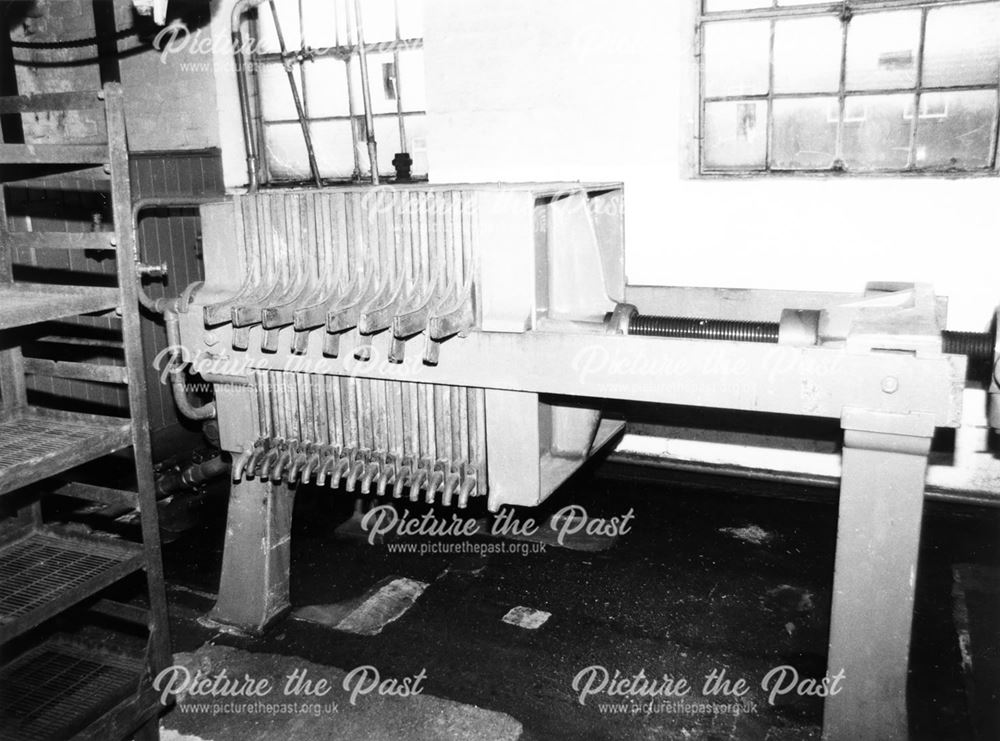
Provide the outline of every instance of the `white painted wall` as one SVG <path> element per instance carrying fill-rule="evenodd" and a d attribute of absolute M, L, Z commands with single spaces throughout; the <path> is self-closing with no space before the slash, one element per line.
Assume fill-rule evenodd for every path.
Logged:
<path fill-rule="evenodd" d="M 631 283 L 856 291 L 870 280 L 927 281 L 950 299 L 951 328 L 984 330 L 1000 297 L 994 237 L 1000 224 L 1000 181 L 992 178 L 953 180 L 934 178 L 758 178 L 734 181 L 688 179 L 688 148 L 694 135 L 693 42 L 695 0 L 428 0 L 425 36 L 430 172 L 436 182 L 569 179 L 622 180 L 626 186 L 627 272 Z"/>
<path fill-rule="evenodd" d="M 994 236 L 1000 223 L 996 202 L 1000 181 L 994 178 L 756 178 L 745 180 L 699 180 L 690 178 L 689 156 L 694 135 L 693 0 L 425 0 L 425 59 L 427 84 L 429 171 L 433 182 L 555 180 L 619 180 L 626 185 L 627 271 L 631 283 L 856 291 L 872 280 L 926 281 L 951 299 L 950 328 L 984 330 L 1000 297 Z M 214 69 L 227 184 L 234 187 L 246 182 L 234 74 L 230 54 L 216 54 Z M 216 0 L 212 31 L 219 49 L 227 49 L 230 0 Z"/>

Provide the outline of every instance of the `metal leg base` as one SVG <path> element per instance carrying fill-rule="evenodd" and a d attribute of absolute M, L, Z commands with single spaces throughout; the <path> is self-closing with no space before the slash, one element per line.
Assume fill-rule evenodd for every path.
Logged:
<path fill-rule="evenodd" d="M 294 490 L 284 484 L 252 480 L 234 483 L 231 491 L 221 579 L 217 603 L 208 617 L 211 621 L 249 633 L 260 633 L 290 608 L 289 595 L 290 538 Z"/>
<path fill-rule="evenodd" d="M 840 692 L 826 699 L 823 738 L 833 741 L 875 738 L 885 741 L 908 738 L 906 694 L 913 605 L 928 453 L 934 429 L 933 418 L 920 414 L 898 415 L 852 410 L 844 413 L 843 424 L 845 434 L 828 666 L 828 677 L 844 671 Z"/>

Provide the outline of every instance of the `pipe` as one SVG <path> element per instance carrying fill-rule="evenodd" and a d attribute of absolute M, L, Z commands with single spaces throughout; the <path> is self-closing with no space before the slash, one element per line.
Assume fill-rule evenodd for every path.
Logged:
<path fill-rule="evenodd" d="M 292 69 L 292 63 L 287 57 L 287 48 L 281 27 L 275 0 L 269 0 L 269 4 L 272 14 L 283 65 L 286 72 L 298 118 L 303 134 L 311 172 L 316 186 L 321 187 L 322 183 L 308 122 L 300 93 Z"/>
<path fill-rule="evenodd" d="M 145 210 L 155 208 L 195 208 L 205 204 L 219 201 L 219 197 L 168 196 L 166 197 L 149 197 L 140 199 L 134 202 L 132 209 L 131 229 L 133 236 L 134 259 L 137 266 L 138 278 L 138 296 L 140 304 L 148 310 L 155 313 L 163 313 L 175 299 L 160 298 L 154 300 L 146 293 L 141 281 L 142 275 L 151 275 L 157 272 L 166 273 L 165 268 L 158 268 L 149 271 L 142 261 L 138 227 L 140 213 Z"/>
<path fill-rule="evenodd" d="M 361 176 L 360 155 L 358 147 L 359 143 L 356 127 L 356 112 L 354 102 L 353 80 L 351 63 L 352 59 L 352 55 L 348 54 L 344 60 L 347 81 L 348 109 L 352 141 L 352 146 L 354 165 L 352 180 L 360 182 Z M 351 40 L 349 35 L 346 43 L 350 46 Z"/>
<path fill-rule="evenodd" d="M 249 10 L 262 4 L 265 0 L 237 0 L 233 7 L 231 17 L 231 38 L 237 77 L 237 81 L 247 164 L 248 182 L 250 192 L 256 191 L 259 185 L 259 162 L 252 120 L 248 78 L 243 51 L 243 41 L 241 28 L 242 16 Z"/>
<path fill-rule="evenodd" d="M 195 487 L 206 481 L 228 475 L 232 465 L 220 454 L 215 457 L 200 463 L 194 463 L 182 469 L 175 468 L 159 477 L 156 483 L 157 497 L 164 498 L 178 492 Z"/>
<path fill-rule="evenodd" d="M 363 23 L 361 9 L 361 0 L 354 0 L 354 6 L 356 29 L 364 108 L 367 146 L 370 161 L 371 181 L 372 185 L 378 185 L 380 181 L 378 170 L 377 145 L 374 130 L 374 119 L 372 113 L 372 108 L 369 73 L 367 62 L 367 52 L 365 46 Z"/>
<path fill-rule="evenodd" d="M 400 141 L 400 153 L 407 154 L 407 143 L 401 86 L 401 80 L 400 57 L 398 46 L 401 42 L 400 26 L 399 21 L 399 0 L 394 0 L 395 28 L 395 39 L 397 45 L 393 52 L 394 66 L 394 90 L 396 99 Z"/>
<path fill-rule="evenodd" d="M 171 362 L 168 372 L 175 403 L 182 415 L 193 420 L 206 420 L 216 418 L 216 405 L 213 401 L 203 405 L 196 405 L 191 403 L 188 397 L 184 382 L 184 370 L 182 364 L 175 362 L 176 356 Z M 172 308 L 166 308 L 163 313 L 167 336 L 168 347 L 177 348 L 181 347 L 178 313 Z"/>

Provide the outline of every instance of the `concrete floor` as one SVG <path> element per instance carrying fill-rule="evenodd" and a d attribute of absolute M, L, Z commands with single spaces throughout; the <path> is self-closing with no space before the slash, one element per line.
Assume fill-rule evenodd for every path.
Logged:
<path fill-rule="evenodd" d="M 804 488 L 675 474 L 654 482 L 623 481 L 586 470 L 564 487 L 544 511 L 551 512 L 569 503 L 583 504 L 591 516 L 615 516 L 634 508 L 633 531 L 602 552 L 548 548 L 545 553 L 470 556 L 393 554 L 385 547 L 335 539 L 334 528 L 350 514 L 353 502 L 347 493 L 304 489 L 297 496 L 293 539 L 292 600 L 295 607 L 354 600 L 388 577 L 403 577 L 430 584 L 406 613 L 373 636 L 354 635 L 310 622 L 286 619 L 263 637 L 251 639 L 216 633 L 196 621 L 210 608 L 218 581 L 224 508 L 194 531 L 167 546 L 165 554 L 173 610 L 175 651 L 193 651 L 208 641 L 252 652 L 290 657 L 344 670 L 371 663 L 388 677 L 426 672 L 426 694 L 503 713 L 522 724 L 524 739 L 817 739 L 823 706 L 817 698 L 779 698 L 772 708 L 757 684 L 771 667 L 791 663 L 804 677 L 824 674 L 836 522 L 835 493 Z M 918 593 L 913 657 L 912 728 L 914 739 L 974 739 L 973 727 L 997 728 L 998 678 L 979 680 L 971 710 L 953 616 L 953 565 L 966 563 L 995 570 L 1000 564 L 1000 511 L 930 504 L 927 510 Z M 725 668 L 728 677 L 750 679 L 757 712 L 692 715 L 659 708 L 619 714 L 592 697 L 582 706 L 571 684 L 579 671 L 593 664 L 631 675 L 643 669 L 649 677 L 669 674 L 698 680 L 711 670 Z M 552 613 L 541 628 L 529 630 L 502 622 L 503 615 L 518 605 Z M 999 642 L 991 626 L 974 643 L 975 652 L 996 657 Z M 247 739 L 236 719 L 211 739 Z M 541 521 L 543 512 L 524 513 Z"/>

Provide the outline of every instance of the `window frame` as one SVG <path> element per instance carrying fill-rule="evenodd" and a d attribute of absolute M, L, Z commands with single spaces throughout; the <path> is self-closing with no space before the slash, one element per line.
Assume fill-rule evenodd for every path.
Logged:
<path fill-rule="evenodd" d="M 300 33 L 296 39 L 288 39 L 288 52 L 283 56 L 280 51 L 263 52 L 259 50 L 259 12 L 270 12 L 266 5 L 258 6 L 251 18 L 253 36 L 249 61 L 254 90 L 253 118 L 257 150 L 260 154 L 260 178 L 262 186 L 287 186 L 306 181 L 304 179 L 274 178 L 270 170 L 267 154 L 267 127 L 272 126 L 300 125 L 298 117 L 267 119 L 260 104 L 261 89 L 260 72 L 266 67 L 283 68 L 286 64 L 293 68 L 307 123 L 345 122 L 349 124 L 354 161 L 354 172 L 350 176 L 324 177 L 322 181 L 333 183 L 352 183 L 365 182 L 371 175 L 371 168 L 378 167 L 378 163 L 371 163 L 368 172 L 362 170 L 360 159 L 360 147 L 364 147 L 366 122 L 364 110 L 354 110 L 353 65 L 359 64 L 360 47 L 352 38 L 341 39 L 341 28 L 337 28 L 336 44 L 330 47 L 316 48 L 308 46 L 305 41 L 304 1 L 299 0 L 297 4 Z M 330 116 L 309 116 L 310 97 L 305 65 L 317 59 L 335 59 L 344 63 L 348 77 L 349 113 Z M 423 37 L 401 38 L 399 24 L 399 2 L 395 3 L 396 38 L 388 41 L 367 42 L 363 45 L 367 55 L 392 52 L 397 77 L 399 73 L 400 52 L 424 49 Z M 427 115 L 426 109 L 406 110 L 401 99 L 395 112 L 372 113 L 373 120 L 403 118 L 403 127 L 407 118 Z M 427 175 L 412 177 L 413 182 L 426 181 Z M 379 172 L 380 177 L 392 177 L 389 172 Z M 371 76 L 374 81 L 383 79 L 380 74 Z M 332 2 L 336 0 L 317 0 L 321 2 Z"/>
<path fill-rule="evenodd" d="M 794 176 L 900 177 L 907 176 L 993 177 L 999 174 L 998 145 L 1000 138 L 1000 77 L 992 84 L 924 85 L 925 48 L 928 13 L 935 8 L 977 5 L 1000 5 L 996 0 L 845 0 L 809 5 L 778 5 L 779 0 L 770 0 L 771 7 L 717 11 L 706 11 L 709 0 L 693 0 L 695 7 L 695 33 L 694 50 L 697 81 L 696 141 L 695 166 L 697 178 L 732 178 Z M 911 115 L 910 141 L 906 168 L 845 169 L 842 161 L 846 102 L 850 96 L 913 95 L 913 112 L 919 112 L 923 95 L 964 91 L 989 91 L 996 95 L 987 166 L 964 168 L 950 166 L 918 166 L 915 161 L 919 128 L 923 115 Z M 898 10 L 921 10 L 917 51 L 915 84 L 909 88 L 851 89 L 846 85 L 847 55 L 850 20 L 860 15 L 870 15 Z M 841 24 L 841 52 L 838 90 L 834 92 L 810 93 L 774 93 L 774 73 L 775 27 L 780 20 L 838 16 Z M 706 96 L 705 49 L 705 25 L 722 21 L 746 21 L 769 20 L 768 89 L 765 94 Z M 838 106 L 835 158 L 832 166 L 824 168 L 786 168 L 772 166 L 772 157 L 774 150 L 774 101 L 782 99 L 805 99 L 836 98 Z M 716 102 L 764 102 L 766 118 L 764 166 L 709 167 L 705 159 L 705 129 L 707 104 Z"/>

